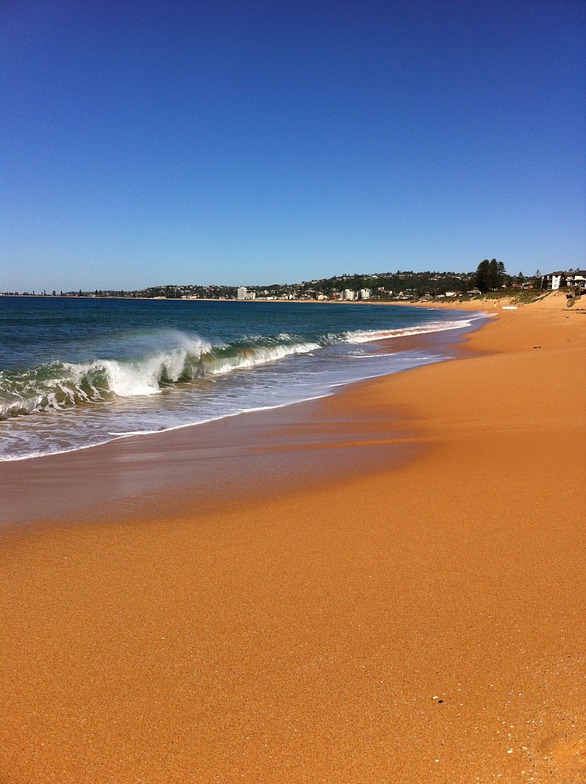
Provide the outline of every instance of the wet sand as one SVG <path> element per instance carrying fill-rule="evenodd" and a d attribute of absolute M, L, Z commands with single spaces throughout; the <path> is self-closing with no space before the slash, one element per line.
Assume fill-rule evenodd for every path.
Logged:
<path fill-rule="evenodd" d="M 87 506 L 54 522 L 54 508 L 85 471 L 92 475 L 91 450 L 72 458 L 46 481 L 46 501 L 26 524 L 5 527 L 1 554 L 3 650 L 0 780 L 8 784 L 158 782 L 485 782 L 573 784 L 586 779 L 584 514 L 586 347 L 585 312 L 529 307 L 505 313 L 470 337 L 466 358 L 352 386 L 332 397 L 290 410 L 270 422 L 260 415 L 246 432 L 258 434 L 242 454 L 242 435 L 225 433 L 221 445 L 211 433 L 206 445 L 221 466 L 231 455 L 243 478 L 234 491 L 200 503 L 180 464 L 187 459 L 180 430 L 164 450 L 151 441 L 143 460 L 163 464 L 178 482 L 130 489 L 136 499 Z M 123 461 L 110 464 L 112 481 L 124 481 Z"/>

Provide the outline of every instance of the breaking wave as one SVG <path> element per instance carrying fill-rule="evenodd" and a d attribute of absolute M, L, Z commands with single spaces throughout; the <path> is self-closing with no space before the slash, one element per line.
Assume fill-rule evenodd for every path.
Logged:
<path fill-rule="evenodd" d="M 472 316 L 468 319 L 462 319 L 451 321 L 436 321 L 420 324 L 416 326 L 397 329 L 383 330 L 372 330 L 348 332 L 345 339 L 350 343 L 364 343 L 379 340 L 383 340 L 435 332 L 441 332 L 450 330 L 470 327 L 476 318 Z"/>
<path fill-rule="evenodd" d="M 56 361 L 31 369 L 0 372 L 0 419 L 50 410 L 57 410 L 120 398 L 157 395 L 172 387 L 208 377 L 218 376 L 276 361 L 295 354 L 308 353 L 321 347 L 319 343 L 299 340 L 288 335 L 238 342 L 223 346 L 213 346 L 203 340 L 178 334 L 177 345 L 133 359 L 97 359 L 84 363 Z"/>
<path fill-rule="evenodd" d="M 347 331 L 336 333 L 296 335 L 284 333 L 273 336 L 251 336 L 227 344 L 213 345 L 200 337 L 177 331 L 154 331 L 124 346 L 125 354 L 134 352 L 134 356 L 98 358 L 83 362 L 57 360 L 32 368 L 0 371 L 0 421 L 40 412 L 64 410 L 91 404 L 112 402 L 117 399 L 160 395 L 174 388 L 193 386 L 198 380 L 221 376 L 275 362 L 297 354 L 308 354 L 335 344 L 357 344 L 406 336 L 469 327 L 474 320 L 473 316 L 453 321 L 433 321 L 401 329 Z M 114 353 L 122 351 L 119 344 Z"/>

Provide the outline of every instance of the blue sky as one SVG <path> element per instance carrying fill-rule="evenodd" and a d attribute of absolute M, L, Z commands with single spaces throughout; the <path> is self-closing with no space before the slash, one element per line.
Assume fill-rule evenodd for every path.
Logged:
<path fill-rule="evenodd" d="M 0 290 L 134 288 L 165 283 L 248 284 L 300 281 L 346 273 L 400 269 L 472 271 L 484 257 L 502 259 L 510 273 L 586 266 L 585 79 L 586 4 L 580 0 L 491 0 L 392 1 L 364 0 L 209 0 L 202 2 L 112 0 L 4 0 L 0 12 L 2 67 Z"/>

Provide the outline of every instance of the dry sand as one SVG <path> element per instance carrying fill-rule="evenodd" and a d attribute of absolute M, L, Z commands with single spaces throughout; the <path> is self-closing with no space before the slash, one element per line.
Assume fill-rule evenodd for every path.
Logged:
<path fill-rule="evenodd" d="M 130 784 L 132 782 L 505 783 L 586 782 L 585 681 L 586 626 L 584 610 L 586 313 L 573 309 L 525 308 L 506 312 L 471 337 L 466 358 L 351 387 L 311 408 L 295 407 L 271 438 L 263 431 L 265 464 L 248 455 L 254 473 L 223 503 L 197 505 L 183 473 L 174 487 L 147 494 L 149 505 L 101 506 L 97 520 L 5 529 L 2 556 L 2 694 L 0 781 L 3 784 Z M 80 456 L 69 459 L 46 485 L 46 508 L 37 517 L 48 517 L 59 495 L 76 486 Z M 256 468 L 270 462 L 284 467 L 270 488 Z M 304 481 L 284 481 L 287 470 Z M 298 472 L 307 459 L 310 477 Z M 165 448 L 166 460 L 173 460 L 173 449 Z"/>

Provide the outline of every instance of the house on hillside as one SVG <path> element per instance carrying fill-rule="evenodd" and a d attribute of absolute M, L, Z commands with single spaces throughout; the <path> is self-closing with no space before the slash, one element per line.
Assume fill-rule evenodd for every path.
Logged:
<path fill-rule="evenodd" d="M 558 271 L 546 274 L 542 278 L 541 289 L 554 291 L 559 289 L 562 284 L 580 291 L 586 291 L 586 270 L 571 270 L 569 271 Z M 565 278 L 565 284 L 563 282 Z"/>
<path fill-rule="evenodd" d="M 573 287 L 582 292 L 586 292 L 586 270 L 573 270 L 566 274 L 567 285 Z"/>

